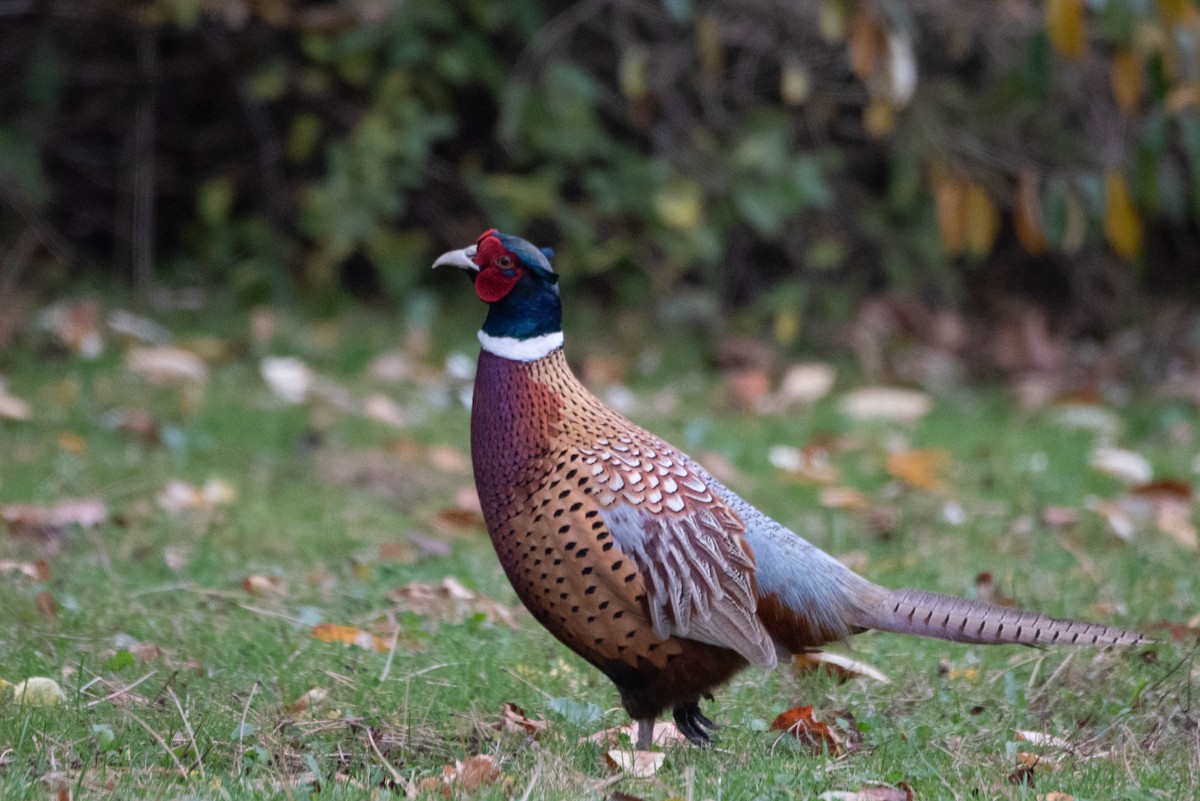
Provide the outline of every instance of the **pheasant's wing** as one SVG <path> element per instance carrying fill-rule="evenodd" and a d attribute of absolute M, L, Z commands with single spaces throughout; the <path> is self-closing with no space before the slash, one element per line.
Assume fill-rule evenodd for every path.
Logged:
<path fill-rule="evenodd" d="M 675 635 L 735 650 L 752 663 L 771 667 L 777 660 L 775 645 L 757 616 L 754 555 L 745 538 L 744 522 L 708 487 L 704 470 L 660 441 L 627 436 L 614 441 L 600 440 L 594 448 L 583 449 L 584 462 L 591 465 L 594 482 L 592 497 L 599 505 L 602 517 L 621 552 L 635 563 L 645 587 L 647 606 L 655 634 L 664 639 Z"/>

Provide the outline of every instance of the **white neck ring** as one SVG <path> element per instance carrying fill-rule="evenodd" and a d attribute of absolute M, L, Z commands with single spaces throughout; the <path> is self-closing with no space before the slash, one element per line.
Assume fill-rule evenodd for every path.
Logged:
<path fill-rule="evenodd" d="M 481 330 L 477 335 L 483 349 L 499 357 L 516 361 L 528 362 L 540 359 L 557 349 L 563 347 L 563 333 L 558 331 L 526 339 L 493 336 Z"/>

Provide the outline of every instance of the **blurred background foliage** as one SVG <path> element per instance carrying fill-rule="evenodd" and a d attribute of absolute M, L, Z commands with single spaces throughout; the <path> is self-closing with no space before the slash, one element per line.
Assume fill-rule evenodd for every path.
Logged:
<path fill-rule="evenodd" d="M 655 299 L 663 313 L 770 335 L 783 347 L 855 317 L 885 290 L 912 300 L 873 311 L 890 325 L 926 326 L 940 308 L 977 318 L 1002 317 L 1015 301 L 1047 309 L 1048 326 L 1101 337 L 1157 303 L 1191 304 L 1200 279 L 1200 11 L 1195 0 L 998 0 L 973 4 L 940 0 L 586 0 L 572 4 L 517 0 L 444 2 L 211 0 L 76 3 L 8 0 L 0 11 L 0 292 L 59 290 L 83 277 L 136 285 L 229 286 L 245 304 L 354 296 L 396 301 L 428 281 L 431 257 L 494 226 L 555 247 L 566 286 L 618 308 Z"/>

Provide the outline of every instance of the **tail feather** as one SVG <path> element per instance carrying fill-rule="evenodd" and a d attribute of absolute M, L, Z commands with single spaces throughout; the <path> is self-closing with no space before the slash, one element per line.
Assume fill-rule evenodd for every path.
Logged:
<path fill-rule="evenodd" d="M 1129 645 L 1149 642 L 1143 635 L 1129 630 L 1081 621 L 1055 618 L 1042 614 L 915 589 L 888 590 L 883 601 L 861 611 L 861 626 L 884 631 L 917 635 L 967 643 L 1040 645 L 1071 644 L 1092 646 Z"/>

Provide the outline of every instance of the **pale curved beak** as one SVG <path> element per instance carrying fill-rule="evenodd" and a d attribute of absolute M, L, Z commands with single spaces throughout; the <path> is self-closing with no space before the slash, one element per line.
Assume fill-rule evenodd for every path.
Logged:
<path fill-rule="evenodd" d="M 477 252 L 477 246 L 473 245 L 463 249 L 450 251 L 443 254 L 436 259 L 433 265 L 435 269 L 442 266 L 454 266 L 466 270 L 478 272 L 480 268 L 474 263 L 473 259 Z"/>

